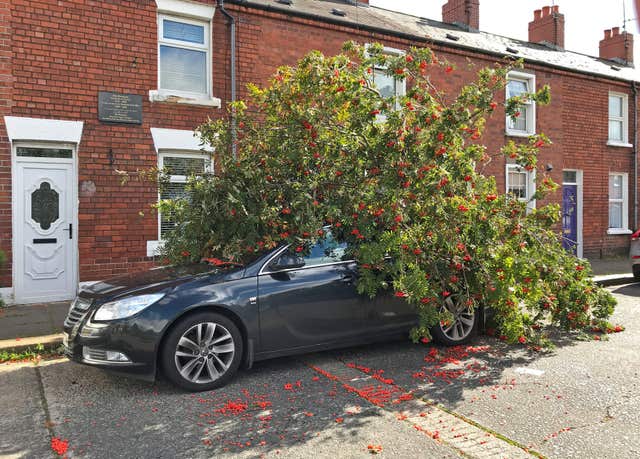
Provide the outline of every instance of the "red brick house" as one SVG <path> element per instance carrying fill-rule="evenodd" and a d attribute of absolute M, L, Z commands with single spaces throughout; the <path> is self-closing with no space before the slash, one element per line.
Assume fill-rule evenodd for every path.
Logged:
<path fill-rule="evenodd" d="M 457 67 L 451 75 L 432 75 L 435 83 L 452 94 L 476 72 L 468 63 L 483 67 L 510 56 L 524 58 L 525 70 L 512 73 L 507 92 L 513 94 L 549 84 L 553 90 L 550 107 L 527 106 L 516 123 L 497 113 L 491 118 L 484 140 L 494 152 L 509 139 L 543 131 L 555 142 L 543 150 L 540 163 L 563 188 L 553 199 L 563 205 L 563 230 L 568 242 L 580 256 L 601 257 L 627 251 L 630 231 L 638 226 L 637 177 L 637 83 L 640 79 L 632 64 L 633 36 L 615 29 L 605 31 L 597 58 L 564 50 L 564 17 L 555 6 L 532 12 L 528 43 L 478 31 L 480 8 L 478 0 L 450 0 L 444 5 L 442 22 L 385 10 L 351 0 L 249 0 L 245 1 L 123 0 L 104 2 L 81 0 L 0 0 L 0 248 L 8 255 L 8 264 L 0 270 L 0 295 L 19 303 L 71 298 L 81 283 L 152 266 L 154 252 L 170 225 L 148 207 L 159 198 L 153 186 L 134 180 L 122 186 L 119 170 L 133 171 L 160 165 L 172 170 L 173 192 L 180 193 L 186 169 L 216 168 L 213 153 L 202 150 L 192 130 L 209 117 L 225 116 L 224 105 L 235 96 L 243 98 L 247 82 L 265 82 L 278 65 L 291 64 L 312 48 L 334 55 L 344 41 L 381 42 L 396 54 L 411 46 L 428 46 Z M 532 177 L 512 164 L 492 165 L 499 187 L 526 199 L 533 191 Z M 404 89 L 380 78 L 380 84 L 399 94 Z"/>

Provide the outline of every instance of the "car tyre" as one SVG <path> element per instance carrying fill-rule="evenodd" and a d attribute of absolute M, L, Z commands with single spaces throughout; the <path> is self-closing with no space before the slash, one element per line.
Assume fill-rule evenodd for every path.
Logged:
<path fill-rule="evenodd" d="M 453 346 L 467 343 L 474 337 L 477 332 L 480 314 L 477 308 L 470 309 L 466 306 L 459 305 L 451 298 L 448 297 L 441 309 L 441 313 L 447 310 L 455 317 L 452 322 L 445 323 L 441 322 L 432 328 L 431 332 L 436 341 L 447 346 Z"/>
<path fill-rule="evenodd" d="M 178 322 L 168 333 L 161 349 L 161 367 L 165 376 L 172 382 L 178 386 L 189 391 L 201 391 L 210 390 L 225 385 L 236 373 L 240 365 L 243 354 L 243 341 L 241 333 L 233 321 L 221 314 L 206 312 L 201 312 L 186 317 Z"/>
<path fill-rule="evenodd" d="M 640 282 L 640 265 L 633 265 L 633 274 L 635 281 Z"/>

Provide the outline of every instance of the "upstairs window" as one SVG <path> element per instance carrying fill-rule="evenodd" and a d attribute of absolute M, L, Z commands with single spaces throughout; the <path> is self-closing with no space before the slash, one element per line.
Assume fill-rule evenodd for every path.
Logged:
<path fill-rule="evenodd" d="M 159 47 L 158 51 L 159 61 L 159 91 L 167 92 L 178 95 L 206 97 L 210 94 L 211 79 L 210 63 L 211 59 L 210 42 L 210 27 L 209 22 L 188 19 L 160 14 L 159 19 Z"/>
<path fill-rule="evenodd" d="M 373 82 L 380 95 L 385 98 L 394 97 L 395 101 L 394 109 L 399 109 L 400 105 L 400 98 L 404 96 L 406 92 L 406 80 L 399 80 L 388 74 L 388 70 L 386 66 L 376 65 L 373 69 Z M 383 51 L 384 54 L 390 56 L 396 56 L 405 55 L 404 51 L 397 49 L 385 47 Z M 385 119 L 384 115 L 378 116 L 383 120 Z"/>
<path fill-rule="evenodd" d="M 508 135 L 521 136 L 529 136 L 535 134 L 535 101 L 527 100 L 520 105 L 518 112 L 518 116 L 506 116 L 506 131 Z M 535 92 L 535 77 L 534 75 L 517 72 L 510 72 L 507 78 L 506 95 L 507 100 L 513 97 L 520 97 L 525 94 Z"/>
<path fill-rule="evenodd" d="M 186 185 L 189 177 L 193 175 L 200 176 L 211 171 L 211 160 L 209 156 L 204 154 L 192 153 L 170 152 L 172 153 L 161 153 L 159 159 L 159 166 L 168 176 L 168 183 L 163 183 L 160 187 L 160 191 L 159 196 L 161 200 L 171 200 L 184 199 L 189 200 L 189 193 L 186 189 Z M 176 224 L 172 216 L 164 213 L 159 213 L 159 231 L 160 239 L 164 238 L 166 234 L 174 229 Z"/>
<path fill-rule="evenodd" d="M 630 146 L 628 143 L 628 96 L 625 94 L 611 92 L 609 95 L 609 111 L 608 134 L 608 144 L 613 145 L 619 145 Z"/>

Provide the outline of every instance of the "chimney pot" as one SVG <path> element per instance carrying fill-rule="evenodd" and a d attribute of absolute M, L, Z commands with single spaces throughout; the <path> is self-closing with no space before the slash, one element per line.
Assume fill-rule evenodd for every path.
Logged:
<path fill-rule="evenodd" d="M 554 5 L 554 7 L 546 6 L 541 9 L 534 10 L 534 17 L 533 21 L 529 23 L 529 41 L 535 43 L 550 43 L 560 48 L 564 48 L 564 32 L 565 22 L 564 15 L 559 12 L 559 8 Z"/>
<path fill-rule="evenodd" d="M 629 65 L 633 65 L 633 35 L 627 32 L 621 34 L 619 26 L 614 28 L 605 30 L 604 37 L 599 44 L 599 56 L 601 59 L 614 60 L 619 60 Z"/>
<path fill-rule="evenodd" d="M 467 25 L 470 29 L 479 30 L 479 0 L 448 0 L 442 7 L 442 20 L 446 23 L 457 23 Z"/>

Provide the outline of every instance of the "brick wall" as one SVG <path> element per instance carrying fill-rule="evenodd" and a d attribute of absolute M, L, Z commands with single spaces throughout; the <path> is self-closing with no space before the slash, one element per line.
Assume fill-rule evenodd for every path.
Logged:
<path fill-rule="evenodd" d="M 13 82 L 11 52 L 12 41 L 10 17 L 10 0 L 0 0 L 0 250 L 4 251 L 7 256 L 7 262 L 5 266 L 0 266 L 0 287 L 11 286 L 11 164 L 11 156 L 4 121 L 4 116 L 10 114 L 12 101 L 12 86 Z"/>
<path fill-rule="evenodd" d="M 123 185 L 115 169 L 131 171 L 157 166 L 157 156 L 150 133 L 150 127 L 192 129 L 212 114 L 211 108 L 149 102 L 148 91 L 157 88 L 157 13 L 154 1 L 86 2 L 82 0 L 69 0 L 55 3 L 45 0 L 14 1 L 12 6 L 14 95 L 13 116 L 41 117 L 85 121 L 79 152 L 79 251 L 81 280 L 99 279 L 145 267 L 152 263 L 146 257 L 146 240 L 157 240 L 157 215 L 148 207 L 158 199 L 155 186 L 135 180 Z M 109 125 L 97 121 L 97 97 L 100 90 L 105 90 L 142 95 L 143 101 L 143 125 Z M 216 68 L 216 89 L 223 90 L 225 83 Z M 224 28 L 220 16 L 216 15 L 216 30 Z M 220 62 L 222 55 L 215 49 L 213 56 L 214 62 Z M 114 165 L 109 162 L 109 151 L 113 153 Z"/>
<path fill-rule="evenodd" d="M 157 15 L 155 2 L 151 0 L 106 2 L 29 0 L 0 1 L 0 19 L 11 10 L 10 27 L 0 28 L 0 111 L 17 116 L 81 120 L 85 123 L 79 151 L 79 246 L 81 280 L 99 279 L 149 266 L 151 262 L 146 256 L 146 241 L 157 239 L 157 216 L 148 208 L 157 198 L 156 189 L 149 184 L 133 180 L 123 186 L 113 168 L 131 171 L 157 166 L 157 157 L 150 133 L 150 127 L 192 129 L 209 117 L 223 116 L 224 110 L 168 103 L 149 102 L 148 91 L 157 88 Z M 538 66 L 526 66 L 536 73 L 538 87 L 548 82 L 552 88 L 552 106 L 538 109 L 537 127 L 552 138 L 554 145 L 543 150 L 540 165 L 553 164 L 552 179 L 561 182 L 563 168 L 583 169 L 585 173 L 585 240 L 588 250 L 595 253 L 625 250 L 629 237 L 606 236 L 608 180 L 608 170 L 628 171 L 631 180 L 631 149 L 606 147 L 607 121 L 607 91 L 613 89 L 630 94 L 630 87 L 599 78 L 582 76 Z M 413 44 L 405 40 L 255 9 L 229 3 L 226 8 L 237 18 L 238 60 L 238 96 L 245 97 L 247 82 L 264 83 L 278 66 L 293 63 L 312 48 L 331 54 L 338 53 L 343 42 L 350 39 L 366 42 L 379 41 L 396 48 L 406 48 Z M 142 125 L 109 125 L 97 121 L 97 95 L 101 89 L 142 95 L 144 120 Z M 458 87 L 473 78 L 477 68 L 494 63 L 494 58 L 463 51 L 433 47 L 436 52 L 456 65 L 457 69 L 451 76 L 437 70 L 431 77 L 453 97 Z M 213 96 L 222 98 L 223 106 L 230 99 L 229 32 L 223 16 L 216 11 L 213 23 Z M 7 138 L 1 137 L 0 147 L 0 247 L 10 250 L 10 160 Z M 507 139 L 504 133 L 504 113 L 497 110 L 491 119 L 484 139 L 490 152 L 495 152 Z M 504 190 L 504 162 L 494 162 L 491 166 L 500 190 Z M 0 285 L 11 285 L 10 273 L 6 268 L 0 275 Z M 110 164 L 109 151 L 113 152 L 114 165 Z M 476 64 L 476 68 L 469 67 L 469 59 Z M 5 63 L 9 50 L 12 61 Z M 3 127 L 0 136 L 7 135 Z"/>

